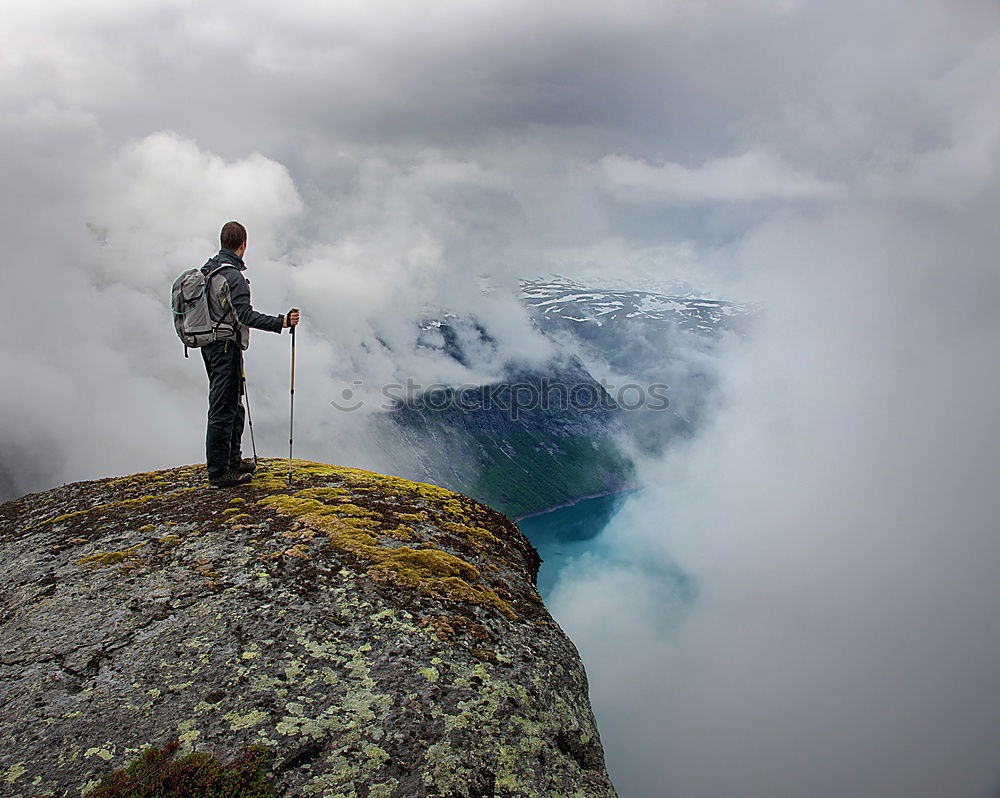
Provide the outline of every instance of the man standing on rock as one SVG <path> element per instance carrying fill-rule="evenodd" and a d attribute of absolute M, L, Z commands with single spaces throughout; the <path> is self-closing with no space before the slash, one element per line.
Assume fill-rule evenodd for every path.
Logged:
<path fill-rule="evenodd" d="M 222 228 L 220 238 L 221 250 L 201 268 L 206 277 L 218 267 L 228 283 L 231 308 L 240 324 L 230 339 L 216 340 L 200 348 L 209 380 L 209 399 L 206 450 L 209 484 L 217 488 L 230 487 L 250 482 L 256 467 L 254 461 L 241 459 L 241 439 L 244 427 L 245 412 L 241 397 L 243 365 L 242 351 L 248 347 L 250 327 L 280 333 L 285 327 L 295 327 L 299 320 L 299 310 L 294 308 L 284 315 L 270 316 L 255 311 L 251 306 L 249 283 L 242 273 L 246 268 L 243 258 L 247 245 L 247 231 L 239 222 L 229 221 Z"/>

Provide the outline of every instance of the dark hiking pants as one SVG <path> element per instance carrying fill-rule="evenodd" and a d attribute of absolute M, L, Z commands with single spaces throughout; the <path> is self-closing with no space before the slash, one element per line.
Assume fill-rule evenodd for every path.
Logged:
<path fill-rule="evenodd" d="M 206 442 L 207 467 L 209 479 L 217 479 L 241 460 L 241 439 L 244 427 L 245 412 L 241 399 L 242 373 L 242 351 L 238 342 L 230 340 L 213 342 L 201 348 L 209 380 L 208 420 Z"/>

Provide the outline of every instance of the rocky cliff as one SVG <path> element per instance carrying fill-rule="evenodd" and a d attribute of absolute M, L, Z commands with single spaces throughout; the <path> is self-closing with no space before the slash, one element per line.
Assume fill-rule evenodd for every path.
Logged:
<path fill-rule="evenodd" d="M 202 467 L 194 466 L 63 486 L 0 505 L 0 701 L 0 795 L 124 794 L 149 764 L 174 756 L 175 778 L 194 784 L 211 772 L 254 772 L 226 794 L 290 796 L 613 796 L 578 654 L 545 609 L 534 586 L 538 557 L 512 521 L 486 506 L 442 488 L 348 468 L 296 460 L 292 486 L 287 484 L 287 461 L 265 461 L 250 487 L 227 491 L 208 489 Z"/>

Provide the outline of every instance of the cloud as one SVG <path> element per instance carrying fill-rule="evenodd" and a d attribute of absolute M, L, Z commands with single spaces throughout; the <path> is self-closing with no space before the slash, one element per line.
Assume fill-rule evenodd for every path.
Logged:
<path fill-rule="evenodd" d="M 239 161 L 229 162 L 211 153 L 202 152 L 194 141 L 169 132 L 161 132 L 149 136 L 124 149 L 116 164 L 128 183 L 127 193 L 122 199 L 134 212 L 141 213 L 153 206 L 158 211 L 164 209 L 181 224 L 209 213 L 225 216 L 226 209 L 241 208 L 253 227 L 263 227 L 266 220 L 278 228 L 301 210 L 302 204 L 287 170 L 278 163 L 255 153 Z M 204 188 L 199 197 L 197 187 Z M 155 221 L 147 217 L 142 222 Z M 181 212 L 189 215 L 177 217 Z"/>
<path fill-rule="evenodd" d="M 254 232 L 248 244 L 257 260 L 275 258 L 285 253 L 289 226 L 304 207 L 291 177 L 284 166 L 257 153 L 232 162 L 200 149 L 196 142 L 172 132 L 159 132 L 129 143 L 112 155 L 106 168 L 101 170 L 100 200 L 91 208 L 88 223 L 108 252 L 100 259 L 106 268 L 115 271 L 115 277 L 134 287 L 150 288 L 161 286 L 165 277 L 201 259 L 206 251 L 217 247 L 217 225 L 205 221 L 238 219 Z"/>
<path fill-rule="evenodd" d="M 828 197 L 837 193 L 836 186 L 795 170 L 767 152 L 753 151 L 736 156 L 718 158 L 695 167 L 688 167 L 677 163 L 651 164 L 641 159 L 618 155 L 605 156 L 600 162 L 600 167 L 611 191 L 624 199 L 634 198 L 680 203 L 746 202 L 764 200 L 798 200 L 817 197 Z"/>
<path fill-rule="evenodd" d="M 713 420 L 690 445 L 647 467 L 645 494 L 630 501 L 602 537 L 603 556 L 582 561 L 561 580 L 550 603 L 588 663 L 594 701 L 621 794 L 714 795 L 984 795 L 995 780 L 1000 708 L 995 676 L 1000 657 L 995 565 L 1000 559 L 995 523 L 1000 505 L 989 484 L 1000 468 L 1000 438 L 990 410 L 1000 399 L 1000 380 L 988 364 L 1000 330 L 993 308 L 1000 286 L 989 255 L 1000 242 L 987 212 L 974 221 L 953 215 L 916 218 L 896 207 L 868 206 L 767 224 L 733 253 L 752 269 L 752 286 L 770 299 L 751 342 L 733 343 L 720 370 L 725 377 Z M 989 193 L 978 198 L 996 211 L 998 196 Z"/>
<path fill-rule="evenodd" d="M 1000 159 L 1000 114 L 992 100 L 1000 78 L 1000 37 L 994 37 L 978 44 L 966 57 L 929 83 L 920 105 L 936 119 L 937 134 L 929 141 L 900 152 L 872 176 L 873 189 L 878 192 L 917 198 L 932 204 L 961 207 L 997 181 L 996 165 Z"/>

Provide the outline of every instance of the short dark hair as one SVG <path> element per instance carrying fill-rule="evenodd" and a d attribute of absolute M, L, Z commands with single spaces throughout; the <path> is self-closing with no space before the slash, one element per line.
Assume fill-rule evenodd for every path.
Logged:
<path fill-rule="evenodd" d="M 222 227 L 220 237 L 221 248 L 234 251 L 247 241 L 247 232 L 244 226 L 236 221 L 229 221 Z"/>

